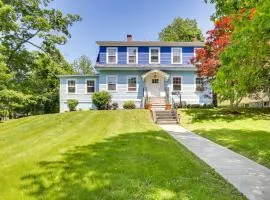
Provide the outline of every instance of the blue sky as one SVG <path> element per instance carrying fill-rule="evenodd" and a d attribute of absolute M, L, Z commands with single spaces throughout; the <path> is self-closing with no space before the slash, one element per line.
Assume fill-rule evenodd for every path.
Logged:
<path fill-rule="evenodd" d="M 72 37 L 67 44 L 61 47 L 60 48 L 63 54 L 68 61 L 72 61 L 84 54 L 90 57 L 93 63 L 95 63 L 98 50 L 98 46 L 94 43 L 98 40 L 126 40 L 126 34 L 133 34 L 133 40 L 158 40 L 158 33 L 166 26 L 172 22 L 175 17 L 189 18 L 196 19 L 198 23 L 198 25 L 204 33 L 213 27 L 213 24 L 210 20 L 210 15 L 214 13 L 214 6 L 210 4 L 205 4 L 203 0 L 132 0 L 134 1 L 126 0 L 54 0 L 51 6 L 59 9 L 66 13 L 78 14 L 82 17 L 82 21 L 74 24 L 70 30 Z"/>

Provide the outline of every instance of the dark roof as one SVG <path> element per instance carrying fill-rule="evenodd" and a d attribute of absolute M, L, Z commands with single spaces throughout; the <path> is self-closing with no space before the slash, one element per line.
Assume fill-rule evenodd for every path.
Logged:
<path fill-rule="evenodd" d="M 204 46 L 204 42 L 172 42 L 154 41 L 129 41 L 131 42 L 125 41 L 97 41 L 96 43 L 100 46 Z"/>

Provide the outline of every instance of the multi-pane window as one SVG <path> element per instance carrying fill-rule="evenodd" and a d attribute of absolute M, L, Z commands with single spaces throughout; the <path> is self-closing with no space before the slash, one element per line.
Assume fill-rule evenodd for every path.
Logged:
<path fill-rule="evenodd" d="M 152 80 L 152 84 L 158 84 L 159 83 L 159 79 L 155 78 L 153 79 Z"/>
<path fill-rule="evenodd" d="M 128 91 L 137 91 L 137 78 L 135 77 L 128 77 Z"/>
<path fill-rule="evenodd" d="M 181 64 L 182 62 L 182 49 L 180 48 L 172 48 L 172 64 Z"/>
<path fill-rule="evenodd" d="M 87 80 L 86 83 L 86 88 L 87 86 L 86 90 L 87 88 L 87 93 L 94 93 L 95 91 L 95 81 L 93 80 Z"/>
<path fill-rule="evenodd" d="M 199 77 L 196 77 L 196 91 L 203 91 L 204 90 L 203 83 L 203 78 Z"/>
<path fill-rule="evenodd" d="M 107 63 L 110 64 L 116 64 L 117 62 L 117 48 L 113 47 L 108 47 L 107 50 Z"/>
<path fill-rule="evenodd" d="M 173 77 L 173 91 L 181 91 L 181 77 Z"/>
<path fill-rule="evenodd" d="M 160 48 L 150 48 L 150 64 L 159 64 L 160 60 Z"/>
<path fill-rule="evenodd" d="M 138 59 L 137 57 L 138 51 L 138 49 L 136 48 L 131 47 L 127 49 L 127 60 L 128 64 L 136 64 Z"/>
<path fill-rule="evenodd" d="M 67 84 L 68 82 L 68 93 L 76 93 L 76 81 L 74 80 L 68 80 Z"/>
<path fill-rule="evenodd" d="M 108 91 L 116 91 L 116 79 L 117 81 L 116 76 L 108 76 L 107 79 L 107 87 Z"/>

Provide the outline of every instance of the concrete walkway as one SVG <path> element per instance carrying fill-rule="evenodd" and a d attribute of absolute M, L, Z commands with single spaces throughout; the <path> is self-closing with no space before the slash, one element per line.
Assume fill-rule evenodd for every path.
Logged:
<path fill-rule="evenodd" d="M 178 125 L 160 125 L 162 128 L 183 145 L 211 167 L 215 169 L 220 175 L 233 185 L 250 200 L 270 200 L 270 169 L 256 163 L 247 158 L 232 151 L 196 134 L 192 133 Z"/>

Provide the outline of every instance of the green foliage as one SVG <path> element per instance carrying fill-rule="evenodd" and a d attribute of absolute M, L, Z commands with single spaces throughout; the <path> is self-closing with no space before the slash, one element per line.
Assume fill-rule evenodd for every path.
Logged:
<path fill-rule="evenodd" d="M 2 95 L 0 102 L 1 107 L 8 110 L 10 118 L 17 112 L 27 114 L 38 114 L 43 113 L 58 112 L 58 107 L 59 91 L 58 93 L 59 81 L 56 75 L 69 73 L 73 73 L 72 67 L 66 62 L 64 58 L 56 47 L 65 44 L 67 40 L 71 35 L 68 28 L 75 22 L 82 19 L 77 15 L 63 14 L 60 10 L 52 9 L 48 5 L 52 0 L 0 0 L 0 92 Z M 7 101 L 6 93 L 10 95 L 11 102 Z M 36 51 L 29 51 L 29 46 L 33 47 Z M 29 99 L 28 103 L 21 99 Z"/>
<path fill-rule="evenodd" d="M 92 62 L 91 62 L 90 58 L 85 55 L 82 55 L 79 59 L 74 61 L 72 65 L 75 72 L 75 73 L 79 74 L 90 75 L 94 74 L 94 70 L 92 66 Z"/>
<path fill-rule="evenodd" d="M 204 0 L 206 3 L 210 3 L 215 4 L 216 11 L 215 15 L 212 16 L 215 18 L 217 18 L 225 15 L 229 15 L 234 14 L 242 9 L 250 9 L 256 7 L 256 5 L 260 2 L 264 1 L 267 2 L 268 0 L 229 0 Z"/>
<path fill-rule="evenodd" d="M 118 109 L 119 105 L 118 107 L 118 103 L 114 102 L 113 104 L 112 102 L 112 109 L 114 110 Z"/>
<path fill-rule="evenodd" d="M 100 91 L 102 92 L 95 92 L 92 97 L 92 102 L 94 103 L 98 110 L 104 110 L 108 109 L 111 101 L 111 94 L 109 92 L 105 91 Z"/>
<path fill-rule="evenodd" d="M 172 41 L 187 42 L 191 42 L 195 40 L 202 41 L 204 40 L 204 38 L 202 34 L 200 29 L 198 28 L 196 20 L 185 18 L 187 19 L 185 19 L 178 17 L 179 18 L 175 18 L 173 22 L 162 30 L 159 34 L 159 40 L 164 41 Z"/>
<path fill-rule="evenodd" d="M 79 103 L 80 102 L 76 99 L 68 99 L 67 102 L 68 107 L 70 111 L 76 111 L 76 108 Z"/>
<path fill-rule="evenodd" d="M 136 106 L 134 102 L 135 101 L 126 101 L 125 103 L 124 101 L 123 108 L 126 109 L 135 109 L 136 107 Z"/>
<path fill-rule="evenodd" d="M 235 20 L 235 29 L 232 36 L 231 44 L 223 51 L 221 58 L 222 67 L 218 71 L 216 78 L 213 83 L 213 87 L 216 92 L 219 93 L 221 100 L 228 100 L 231 102 L 231 106 L 235 106 L 237 107 L 243 97 L 248 96 L 249 94 L 261 92 L 269 93 L 270 85 L 270 46 L 268 43 L 270 39 L 269 31 L 270 33 L 270 1 L 262 1 L 256 5 L 256 12 L 252 11 L 246 13 L 241 18 L 241 20 Z"/>

